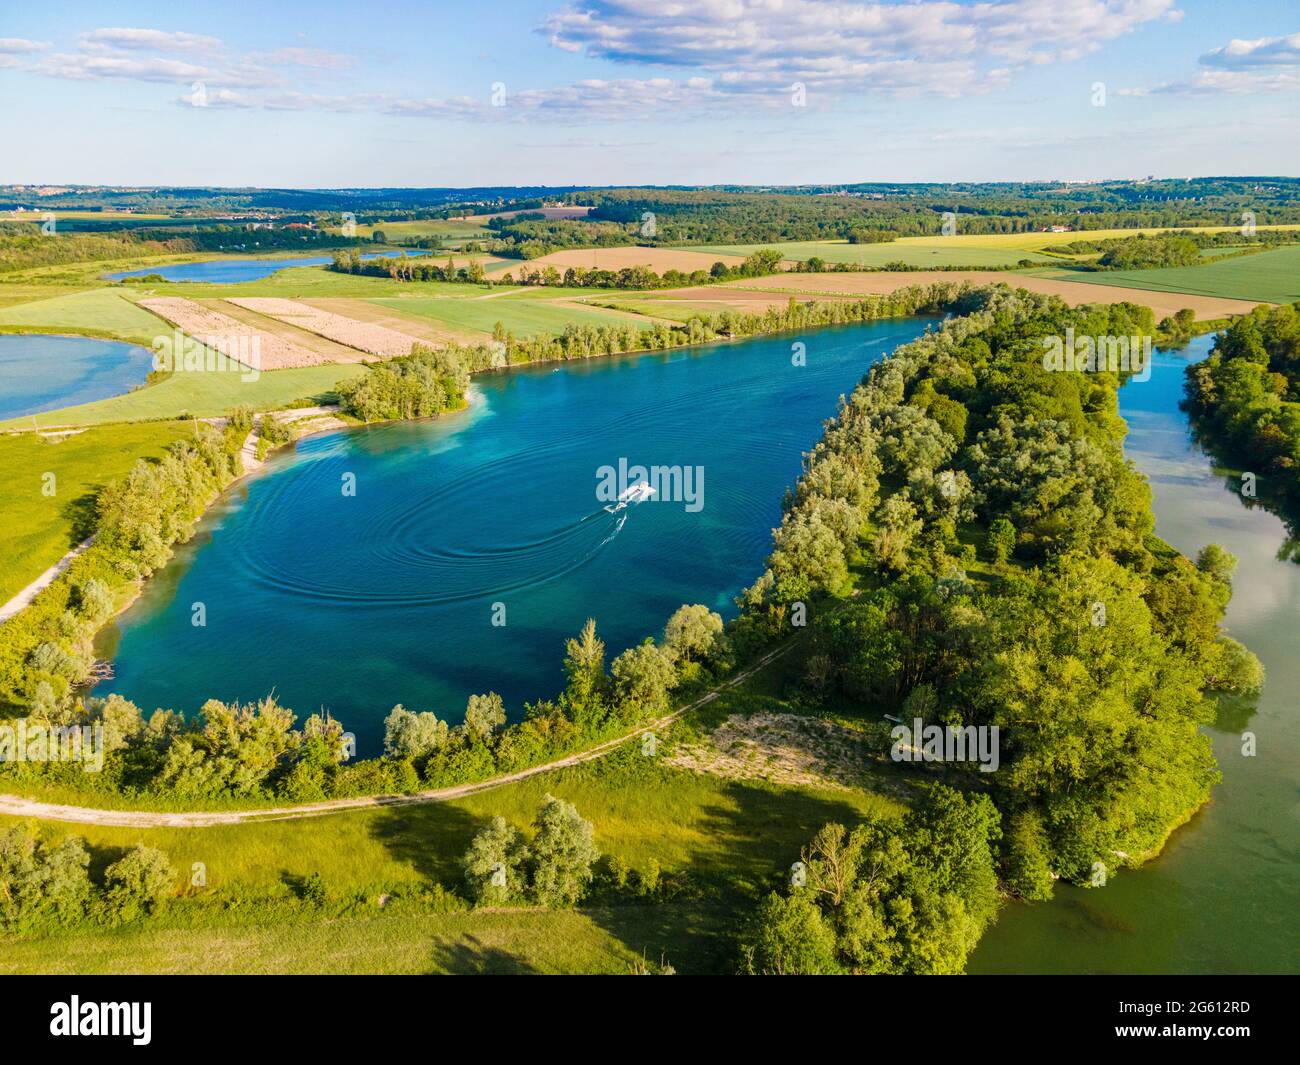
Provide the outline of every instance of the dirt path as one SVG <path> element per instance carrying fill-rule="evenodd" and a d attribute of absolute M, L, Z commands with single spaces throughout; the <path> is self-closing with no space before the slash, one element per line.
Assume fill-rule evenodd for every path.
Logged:
<path fill-rule="evenodd" d="M 79 544 L 20 591 L 0 608 L 0 624 L 26 608 L 38 594 L 56 580 L 70 565 L 75 558 L 89 547 L 93 541 L 93 536 Z"/>
<path fill-rule="evenodd" d="M 484 781 L 402 795 L 386 795 L 330 800 L 301 806 L 241 811 L 185 812 L 119 811 L 54 804 L 12 795 L 0 795 L 0 815 L 106 826 L 145 828 L 207 827 L 251 822 L 309 818 L 355 809 L 447 802 L 494 789 L 544 773 L 596 760 L 636 737 L 665 727 L 686 713 L 712 702 L 725 691 L 745 681 L 792 648 L 792 641 L 766 654 L 753 665 L 693 702 L 666 716 L 626 734 L 588 749 L 548 763 Z"/>

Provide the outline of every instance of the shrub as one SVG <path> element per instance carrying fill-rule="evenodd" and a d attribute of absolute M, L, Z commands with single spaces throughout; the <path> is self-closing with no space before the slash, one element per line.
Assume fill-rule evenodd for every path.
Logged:
<path fill-rule="evenodd" d="M 119 921 L 129 921 L 154 912 L 163 902 L 173 885 L 176 875 L 165 854 L 160 850 L 139 844 L 106 870 L 105 877 L 104 910 L 110 918 Z"/>

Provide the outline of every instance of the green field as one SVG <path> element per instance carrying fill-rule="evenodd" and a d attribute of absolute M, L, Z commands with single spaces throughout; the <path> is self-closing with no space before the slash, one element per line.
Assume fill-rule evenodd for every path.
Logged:
<path fill-rule="evenodd" d="M 745 256 L 765 246 L 777 249 L 789 260 L 805 260 L 817 256 L 830 263 L 857 263 L 878 268 L 892 262 L 901 262 L 916 268 L 955 267 L 980 268 L 1014 266 L 1025 258 L 1044 264 L 1063 260 L 1096 258 L 1097 254 L 1076 256 L 1045 253 L 1045 249 L 1082 241 L 1094 242 L 1169 231 L 1165 229 L 1102 230 L 1053 233 L 961 234 L 961 215 L 958 219 L 959 234 L 952 236 L 904 237 L 890 243 L 853 245 L 844 240 L 696 246 L 688 249 Z M 1200 233 L 1226 232 L 1236 227 L 1200 227 Z M 1258 228 L 1286 230 L 1299 228 L 1295 226 L 1270 226 Z"/>
<path fill-rule="evenodd" d="M 255 381 L 245 381 L 239 372 L 186 372 L 174 373 L 155 384 L 120 396 L 0 423 L 0 430 L 30 428 L 34 423 L 40 427 L 96 425 L 115 422 L 155 420 L 188 416 L 211 417 L 222 415 L 245 403 L 259 410 L 282 408 L 299 399 L 314 397 L 330 392 L 339 380 L 366 372 L 360 364 L 325 365 L 262 372 Z"/>
<path fill-rule="evenodd" d="M 1088 283 L 1141 289 L 1284 303 L 1300 300 L 1300 246 L 1289 246 L 1270 251 L 1187 267 L 1124 271 L 1114 270 L 1092 272 L 1058 271 L 1044 272 L 1044 276 Z"/>
<path fill-rule="evenodd" d="M 979 268 L 1013 266 L 1026 257 L 1040 263 L 1052 260 L 1027 250 L 983 246 L 956 241 L 931 244 L 920 242 L 930 240 L 941 241 L 943 238 L 904 238 L 897 241 L 881 244 L 853 244 L 840 240 L 755 244 L 717 245 L 682 248 L 686 250 L 745 256 L 763 248 L 777 249 L 786 259 L 801 260 L 819 257 L 830 263 L 854 263 L 877 268 L 897 261 L 918 268 L 949 266 Z"/>
<path fill-rule="evenodd" d="M 87 536 L 93 512 L 93 496 L 108 482 L 125 474 L 139 457 L 158 456 L 169 443 L 193 431 L 190 422 L 154 422 L 135 425 L 104 426 L 58 440 L 27 433 L 0 435 L 0 557 L 5 560 L 0 572 L 0 603 L 5 602 Z M 55 495 L 42 494 L 43 477 L 46 472 L 55 474 Z"/>
<path fill-rule="evenodd" d="M 287 267 L 263 279 L 236 283 L 164 282 L 122 285 L 121 290 L 134 297 L 161 296 L 179 296 L 187 298 L 218 298 L 256 296 L 291 298 L 316 297 L 371 297 L 397 293 L 444 294 L 465 296 L 493 291 L 491 286 L 441 282 L 396 282 L 388 278 L 339 273 L 322 266 Z"/>
<path fill-rule="evenodd" d="M 117 292 L 103 288 L 6 305 L 0 311 L 0 331 L 13 332 L 22 330 L 77 333 L 116 338 L 151 347 L 154 337 L 171 334 L 171 327 L 153 314 L 129 301 Z"/>
<path fill-rule="evenodd" d="M 522 781 L 452 803 L 347 812 L 325 817 L 189 829 L 138 829 L 44 824 L 47 839 L 76 834 L 89 841 L 95 871 L 138 842 L 161 848 L 183 873 L 202 861 L 207 888 L 144 925 L 115 932 L 82 928 L 53 938 L 7 943 L 0 971 L 466 972 L 471 971 L 625 972 L 634 957 L 667 958 L 682 972 L 729 971 L 735 960 L 730 938 L 755 896 L 778 881 L 816 828 L 830 819 L 850 823 L 868 812 L 887 816 L 901 810 L 900 802 L 871 791 L 783 787 L 675 770 L 642 755 L 634 743 L 601 760 Z M 569 911 L 526 910 L 430 912 L 427 893 L 460 888 L 460 858 L 474 833 L 496 814 L 526 829 L 546 793 L 566 799 L 593 822 L 600 850 L 620 857 L 635 871 L 657 866 L 687 886 L 679 897 L 650 906 L 630 900 Z M 756 708 L 789 709 L 764 692 L 780 680 L 761 675 L 709 705 L 708 720 Z M 321 873 L 335 912 L 318 917 L 295 910 L 292 886 L 313 871 Z M 408 915 L 380 911 L 378 897 L 388 894 L 410 908 Z M 887 768 L 893 791 L 902 777 Z"/>
<path fill-rule="evenodd" d="M 408 239 L 435 236 L 448 243 L 459 243 L 466 240 L 485 239 L 493 235 L 485 226 L 471 221 L 437 219 L 383 222 L 356 226 L 356 236 L 368 238 L 378 229 L 391 239 Z"/>
<path fill-rule="evenodd" d="M 612 326 L 621 326 L 629 323 L 647 326 L 624 314 L 595 307 L 564 303 L 556 306 L 553 301 L 563 295 L 563 290 L 558 290 L 544 298 L 533 295 L 509 295 L 491 299 L 381 298 L 370 301 L 404 313 L 427 317 L 451 326 L 477 330 L 490 333 L 498 320 L 520 337 L 538 333 L 560 334 L 569 323 Z"/>
<path fill-rule="evenodd" d="M 145 926 L 121 932 L 97 931 L 80 936 L 7 941 L 0 957 L 0 973 L 91 974 L 185 973 L 190 974 L 308 974 L 331 973 L 388 974 L 625 974 L 640 957 L 658 963 L 663 956 L 684 973 L 716 968 L 730 956 L 724 944 L 707 956 L 710 939 L 697 911 L 691 920 L 666 920 L 662 907 L 636 906 L 553 912 L 525 910 L 431 914 L 384 913 L 374 903 L 363 914 L 312 920 L 309 915 L 283 923 L 235 923 L 219 928 Z M 706 916 L 719 926 L 723 915 L 715 907 Z"/>

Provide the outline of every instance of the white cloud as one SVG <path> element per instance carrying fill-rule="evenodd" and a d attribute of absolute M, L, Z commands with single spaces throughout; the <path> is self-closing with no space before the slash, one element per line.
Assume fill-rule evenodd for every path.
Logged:
<path fill-rule="evenodd" d="M 1145 87 L 1120 89 L 1119 95 L 1139 97 L 1162 95 L 1194 96 L 1199 95 L 1247 95 L 1300 91 L 1300 33 L 1290 35 L 1246 40 L 1236 39 L 1201 56 L 1199 61 L 1203 68 L 1188 78 Z"/>
<path fill-rule="evenodd" d="M 52 46 L 47 42 L 40 42 L 17 38 L 0 38 L 0 55 L 7 55 L 28 54 L 43 51 Z"/>
<path fill-rule="evenodd" d="M 217 38 L 176 31 L 169 31 L 147 28 L 101 28 L 82 34 L 80 38 L 82 49 L 88 51 L 123 50 L 171 53 L 179 52 L 212 51 L 219 47 L 221 42 Z"/>
<path fill-rule="evenodd" d="M 1234 39 L 1225 46 L 1213 50 L 1200 58 L 1201 65 L 1237 69 L 1250 67 L 1300 64 L 1300 32 L 1291 35 L 1251 40 Z"/>
<path fill-rule="evenodd" d="M 765 85 L 796 80 L 838 90 L 933 91 L 952 96 L 979 89 L 982 73 L 993 66 L 1009 69 L 1078 58 L 1149 23 L 1182 17 L 1172 0 L 1077 0 L 1067 3 L 1044 0 L 1007 0 L 966 5 L 944 0 L 919 0 L 907 3 L 853 3 L 840 0 L 699 0 L 689 3 L 658 0 L 578 0 L 546 19 L 539 29 L 555 46 L 616 62 L 693 68 Z"/>

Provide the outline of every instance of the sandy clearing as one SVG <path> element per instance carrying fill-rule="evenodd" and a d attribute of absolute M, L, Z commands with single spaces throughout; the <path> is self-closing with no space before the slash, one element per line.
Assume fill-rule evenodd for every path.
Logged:
<path fill-rule="evenodd" d="M 191 300 L 179 297 L 157 297 L 140 300 L 139 304 L 181 329 L 185 333 L 229 358 L 239 361 L 242 353 L 247 359 L 250 347 L 257 356 L 251 360 L 256 370 L 271 370 L 318 365 L 331 361 L 316 352 L 292 343 L 258 326 L 252 326 Z"/>
<path fill-rule="evenodd" d="M 784 785 L 844 789 L 859 784 L 875 753 L 868 735 L 831 722 L 800 715 L 767 712 L 750 715 L 730 715 L 710 735 L 695 743 L 677 745 L 665 758 L 667 764 L 686 770 L 736 780 L 760 780 Z"/>
<path fill-rule="evenodd" d="M 651 248 L 635 246 L 562 250 L 536 259 L 509 263 L 503 270 L 500 266 L 493 269 L 493 275 L 511 271 L 517 276 L 521 268 L 530 270 L 552 266 L 562 271 L 570 266 L 614 270 L 642 265 L 658 273 L 673 269 L 688 272 L 696 270 L 709 270 L 716 261 L 737 265 L 744 261 L 742 256 L 708 253 L 676 248 Z"/>
<path fill-rule="evenodd" d="M 581 764 L 598 759 L 646 733 L 663 729 L 688 712 L 714 701 L 726 690 L 743 682 L 792 648 L 793 641 L 765 654 L 753 665 L 693 702 L 666 716 L 590 749 L 541 765 L 481 782 L 403 795 L 374 796 L 332 800 L 292 807 L 239 811 L 187 812 L 123 811 L 70 806 L 10 795 L 0 795 L 0 815 L 36 818 L 64 822 L 140 828 L 167 827 L 206 827 L 255 821 L 307 818 L 354 809 L 447 802 L 490 790 L 544 773 Z"/>
<path fill-rule="evenodd" d="M 1013 272 L 979 271 L 916 271 L 912 272 L 882 272 L 799 274 L 786 273 L 726 283 L 719 287 L 761 291 L 779 291 L 843 296 L 850 295 L 884 294 L 912 285 L 968 281 L 980 285 L 1001 283 L 1035 292 L 1060 296 L 1070 304 L 1131 302 L 1148 306 L 1160 318 L 1190 307 L 1198 318 L 1205 319 L 1245 313 L 1255 306 L 1255 302 L 1225 298 L 1153 291 L 1045 278 Z"/>
<path fill-rule="evenodd" d="M 231 297 L 228 302 L 301 328 L 357 350 L 385 358 L 408 356 L 415 345 L 422 343 L 421 338 L 376 324 L 360 321 L 293 300 L 271 297 Z"/>

